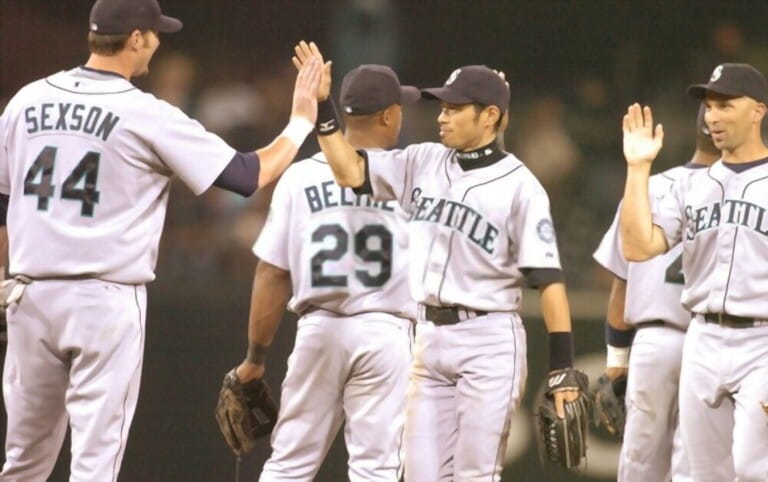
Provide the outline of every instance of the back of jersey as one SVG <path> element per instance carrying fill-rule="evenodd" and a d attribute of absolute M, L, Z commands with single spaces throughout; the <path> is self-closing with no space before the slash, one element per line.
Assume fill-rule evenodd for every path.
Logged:
<path fill-rule="evenodd" d="M 152 280 L 165 213 L 170 177 L 175 172 L 198 194 L 207 188 L 234 154 L 234 150 L 174 107 L 138 90 L 127 80 L 115 74 L 82 68 L 56 74 L 26 86 L 10 102 L 0 122 L 4 145 L 0 157 L 0 191 L 9 194 L 8 226 L 10 250 L 10 272 L 37 278 L 89 277 L 129 284 L 141 284 Z"/>
<path fill-rule="evenodd" d="M 407 217 L 395 201 L 375 202 L 367 195 L 356 196 L 350 188 L 342 188 L 336 184 L 331 170 L 322 153 L 294 164 L 284 173 L 274 192 L 268 220 L 253 249 L 260 259 L 292 273 L 293 297 L 288 305 L 291 310 L 301 314 L 314 307 L 344 315 L 368 312 L 384 312 L 415 319 L 416 304 L 411 299 L 407 276 Z"/>
<path fill-rule="evenodd" d="M 625 321 L 633 325 L 644 322 L 662 320 L 686 329 L 691 319 L 690 313 L 685 310 L 681 303 L 681 297 L 684 280 L 682 269 L 682 245 L 677 245 L 667 252 L 652 259 L 641 263 L 627 262 L 622 255 L 617 213 L 613 223 L 604 237 L 594 256 L 598 262 L 619 277 L 627 281 L 627 289 L 625 305 Z M 651 177 L 649 181 L 649 194 L 651 206 L 654 210 L 658 200 L 670 191 L 672 185 L 678 177 L 691 175 L 696 169 L 688 165 L 675 167 Z"/>

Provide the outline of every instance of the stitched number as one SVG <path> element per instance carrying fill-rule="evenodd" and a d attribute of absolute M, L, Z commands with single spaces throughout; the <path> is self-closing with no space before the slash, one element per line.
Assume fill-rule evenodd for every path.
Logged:
<path fill-rule="evenodd" d="M 46 146 L 37 157 L 27 172 L 24 183 L 24 195 L 35 195 L 38 197 L 37 204 L 37 209 L 44 211 L 48 209 L 48 199 L 54 195 L 54 187 L 51 183 L 57 149 L 56 147 Z"/>
<path fill-rule="evenodd" d="M 355 273 L 357 278 L 367 287 L 382 287 L 391 276 L 392 259 L 392 235 L 384 225 L 367 225 L 355 234 L 355 252 L 358 257 L 366 263 L 374 262 L 379 264 L 378 274 L 372 275 L 370 271 L 364 270 L 356 270 Z"/>
<path fill-rule="evenodd" d="M 682 253 L 670 264 L 666 270 L 665 277 L 665 282 L 673 284 L 684 284 L 684 277 L 682 269 Z"/>
<path fill-rule="evenodd" d="M 99 153 L 88 151 L 65 180 L 62 187 L 61 198 L 78 201 L 82 203 L 80 215 L 93 217 L 94 205 L 99 202 L 99 193 L 96 189 L 100 157 Z M 55 187 L 52 182 L 57 150 L 55 147 L 47 146 L 39 154 L 26 173 L 24 184 L 24 195 L 37 195 L 37 210 L 48 210 L 49 198 L 54 197 Z"/>
<path fill-rule="evenodd" d="M 356 258 L 365 263 L 378 263 L 378 270 L 360 269 L 355 269 L 355 276 L 365 287 L 381 287 L 391 278 L 393 241 L 391 232 L 384 226 L 379 224 L 372 224 L 365 226 L 354 234 L 354 253 Z M 348 252 L 350 235 L 338 224 L 320 225 L 312 234 L 312 241 L 316 243 L 323 242 L 329 238 L 333 238 L 333 247 L 319 250 L 311 259 L 311 278 L 313 287 L 348 287 L 348 277 L 344 275 L 328 275 L 323 270 L 323 264 L 327 261 L 340 261 Z"/>
<path fill-rule="evenodd" d="M 64 182 L 61 195 L 62 199 L 68 199 L 82 202 L 81 211 L 81 215 L 86 216 L 93 216 L 94 204 L 99 202 L 99 193 L 96 189 L 98 174 L 100 154 L 93 152 L 88 152 L 81 160 Z"/>
<path fill-rule="evenodd" d="M 338 224 L 321 225 L 312 233 L 312 242 L 322 242 L 329 237 L 334 239 L 335 246 L 331 249 L 323 249 L 317 252 L 311 259 L 312 286 L 323 287 L 339 287 L 348 285 L 346 276 L 340 275 L 327 275 L 323 273 L 323 264 L 327 261 L 337 261 L 341 259 L 348 250 L 348 236 L 345 230 Z"/>

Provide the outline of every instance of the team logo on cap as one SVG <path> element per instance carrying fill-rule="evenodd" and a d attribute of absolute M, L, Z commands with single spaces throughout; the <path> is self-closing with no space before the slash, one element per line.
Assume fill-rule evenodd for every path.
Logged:
<path fill-rule="evenodd" d="M 447 86 L 453 83 L 461 72 L 461 68 L 457 68 L 459 69 L 454 70 L 451 74 L 447 80 L 444 85 Z"/>
<path fill-rule="evenodd" d="M 98 29 L 98 25 L 96 23 L 92 23 L 90 27 L 92 29 L 90 30 L 97 31 Z"/>
<path fill-rule="evenodd" d="M 350 106 L 346 106 L 344 109 L 347 114 L 351 114 L 352 112 L 352 108 Z"/>
<path fill-rule="evenodd" d="M 721 75 L 722 75 L 723 67 L 722 65 L 718 65 L 714 70 L 710 78 L 710 82 L 715 82 L 720 79 Z"/>

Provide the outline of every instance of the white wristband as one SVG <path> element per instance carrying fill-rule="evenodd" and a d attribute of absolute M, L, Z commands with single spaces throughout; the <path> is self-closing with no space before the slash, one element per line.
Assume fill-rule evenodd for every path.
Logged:
<path fill-rule="evenodd" d="M 314 128 L 314 124 L 305 118 L 303 117 L 291 117 L 289 122 L 280 135 L 287 138 L 298 148 L 302 145 L 305 139 Z"/>
<path fill-rule="evenodd" d="M 629 347 L 615 347 L 610 345 L 606 345 L 607 348 L 606 367 L 628 368 L 630 349 Z"/>

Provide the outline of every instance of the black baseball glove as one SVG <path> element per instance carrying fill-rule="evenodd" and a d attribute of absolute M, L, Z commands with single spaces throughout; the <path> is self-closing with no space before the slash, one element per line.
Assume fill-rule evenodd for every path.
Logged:
<path fill-rule="evenodd" d="M 626 418 L 625 396 L 627 383 L 627 377 L 622 375 L 612 380 L 604 373 L 598 380 L 596 389 L 593 396 L 594 400 L 594 420 L 595 426 L 603 425 L 611 435 L 616 435 L 621 439 L 623 436 Z"/>
<path fill-rule="evenodd" d="M 217 421 L 227 443 L 238 457 L 253 449 L 257 438 L 271 433 L 277 420 L 278 408 L 271 396 L 268 385 L 262 379 L 255 379 L 246 383 L 241 383 L 234 369 L 224 377 L 215 412 Z"/>
<path fill-rule="evenodd" d="M 547 380 L 547 389 L 540 401 L 536 416 L 538 424 L 538 443 L 540 458 L 544 465 L 551 464 L 558 465 L 566 469 L 577 467 L 586 456 L 588 429 L 591 406 L 591 401 L 587 393 L 589 381 L 586 374 L 578 370 L 570 368 L 551 372 Z M 571 402 L 564 402 L 565 418 L 557 417 L 553 394 L 557 392 L 576 388 L 580 389 L 578 398 Z"/>

